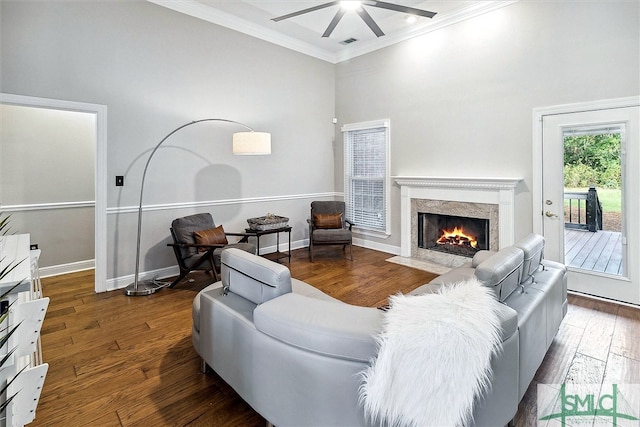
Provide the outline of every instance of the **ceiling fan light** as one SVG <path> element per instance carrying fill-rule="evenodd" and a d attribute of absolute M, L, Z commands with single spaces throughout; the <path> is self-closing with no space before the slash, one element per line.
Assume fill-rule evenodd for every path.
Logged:
<path fill-rule="evenodd" d="M 340 5 L 343 9 L 350 10 L 355 10 L 362 6 L 362 1 L 352 1 L 348 0 L 346 1 L 340 1 Z"/>

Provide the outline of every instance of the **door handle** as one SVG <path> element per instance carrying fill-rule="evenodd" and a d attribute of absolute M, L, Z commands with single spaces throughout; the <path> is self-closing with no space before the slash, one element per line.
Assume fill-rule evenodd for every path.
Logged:
<path fill-rule="evenodd" d="M 558 217 L 558 215 L 550 211 L 546 211 L 545 214 L 546 216 L 550 218 L 557 217 Z"/>

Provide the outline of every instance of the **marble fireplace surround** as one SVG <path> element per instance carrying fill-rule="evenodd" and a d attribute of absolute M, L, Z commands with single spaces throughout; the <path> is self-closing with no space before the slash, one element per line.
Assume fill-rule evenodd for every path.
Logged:
<path fill-rule="evenodd" d="M 445 254 L 417 247 L 417 212 L 427 212 L 490 219 L 490 249 L 495 250 L 513 244 L 515 240 L 515 189 L 522 178 L 475 178 L 395 176 L 394 180 L 401 188 L 401 256 L 434 262 L 452 267 L 464 263 L 468 258 Z"/>

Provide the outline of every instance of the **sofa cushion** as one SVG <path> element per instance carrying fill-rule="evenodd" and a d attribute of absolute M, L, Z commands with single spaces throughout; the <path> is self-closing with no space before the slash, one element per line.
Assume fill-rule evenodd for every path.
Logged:
<path fill-rule="evenodd" d="M 263 333 L 288 344 L 308 351 L 331 357 L 366 362 L 376 355 L 377 349 L 375 334 L 381 328 L 383 311 L 373 308 L 353 306 L 345 303 L 338 303 L 291 293 L 259 305 L 254 312 L 254 320 L 256 328 Z"/>
<path fill-rule="evenodd" d="M 547 335 L 547 322 L 548 316 L 544 292 L 528 286 L 524 292 L 516 291 L 504 302 L 518 313 L 518 325 L 520 346 L 519 357 L 519 401 L 523 397 L 543 359 L 548 350 Z"/>
<path fill-rule="evenodd" d="M 551 343 L 557 332 L 566 312 L 565 309 L 567 301 L 566 280 L 566 268 L 563 265 L 559 268 L 545 266 L 545 268 L 535 272 L 533 276 L 533 281 L 530 287 L 541 291 L 545 296 L 545 303 L 547 306 L 547 346 L 551 345 Z"/>
<path fill-rule="evenodd" d="M 290 293 L 292 289 L 289 269 L 282 265 L 236 248 L 222 250 L 221 259 L 221 275 L 223 287 L 227 290 L 243 297 L 256 304 L 260 304 L 271 299 L 286 293 Z"/>
<path fill-rule="evenodd" d="M 474 276 L 475 269 L 470 267 L 466 267 L 462 266 L 453 269 L 448 272 L 441 275 L 432 280 L 429 284 L 433 284 L 437 285 L 456 283 L 464 281 Z"/>
<path fill-rule="evenodd" d="M 327 301 L 331 301 L 335 303 L 344 303 L 339 300 L 328 295 L 315 287 L 295 278 L 291 278 L 292 292 L 296 294 Z"/>
<path fill-rule="evenodd" d="M 522 250 L 518 248 L 511 246 L 500 250 L 478 265 L 475 271 L 476 277 L 486 286 L 493 288 L 498 299 L 502 302 L 516 289 L 520 282 L 522 266 L 524 255 Z"/>
<path fill-rule="evenodd" d="M 543 257 L 543 251 L 545 242 L 543 237 L 537 234 L 532 233 L 519 241 L 514 245 L 522 250 L 524 254 L 521 282 L 525 283 L 529 281 L 533 275 L 538 269 Z"/>

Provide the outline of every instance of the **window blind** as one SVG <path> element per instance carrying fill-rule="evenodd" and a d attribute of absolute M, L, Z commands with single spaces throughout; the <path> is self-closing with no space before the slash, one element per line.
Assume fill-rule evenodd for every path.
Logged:
<path fill-rule="evenodd" d="M 352 125 L 343 127 L 344 135 L 345 159 L 345 197 L 347 218 L 353 222 L 357 228 L 387 233 L 388 213 L 387 199 L 388 129 L 386 123 L 377 123 L 371 127 Z"/>

